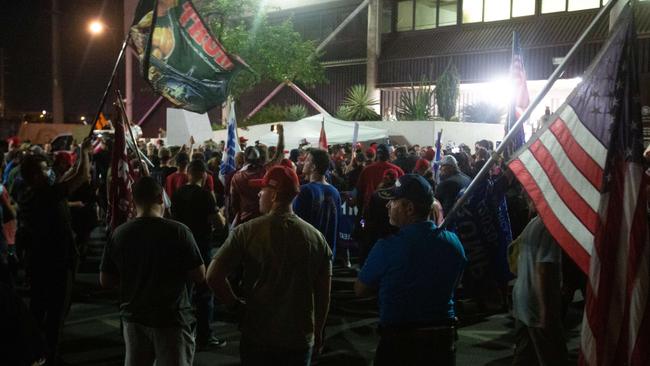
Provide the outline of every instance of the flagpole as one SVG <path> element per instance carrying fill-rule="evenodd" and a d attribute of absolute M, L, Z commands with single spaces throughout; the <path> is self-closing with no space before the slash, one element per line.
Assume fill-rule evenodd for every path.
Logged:
<path fill-rule="evenodd" d="M 99 116 L 103 109 L 107 100 L 110 90 L 114 82 L 119 66 L 119 65 L 124 57 L 125 53 L 130 37 L 130 33 L 127 33 L 127 35 L 123 42 L 121 49 L 113 68 L 112 73 L 109 80 L 98 108 L 92 123 L 93 123 L 92 127 L 90 131 L 89 136 L 90 137 L 92 136 L 95 128 L 96 122 L 99 118 Z M 121 96 L 119 100 L 122 100 Z"/>
<path fill-rule="evenodd" d="M 134 148 L 137 155 L 139 164 L 142 171 L 142 176 L 149 176 L 149 171 L 144 162 L 142 157 L 142 153 L 138 147 L 137 142 L 132 131 L 128 117 L 126 114 L 126 111 L 123 98 L 120 90 L 117 88 L 116 92 L 118 99 L 118 106 L 120 110 L 121 116 L 122 121 L 126 129 L 128 129 L 129 134 L 134 145 Z"/>
<path fill-rule="evenodd" d="M 522 127 L 524 122 L 529 118 L 532 112 L 543 99 L 550 90 L 557 79 L 559 79 L 569 63 L 590 34 L 595 28 L 598 23 L 613 7 L 617 2 L 617 0 L 610 0 L 599 12 L 586 29 L 564 58 L 562 62 L 555 70 L 548 80 L 544 87 L 519 118 L 515 124 L 510 129 L 502 142 L 493 153 L 459 199 L 456 202 L 449 213 L 448 212 L 440 226 L 442 229 L 450 222 L 454 215 L 478 186 L 479 182 L 487 175 L 492 166 L 499 157 L 510 141 L 517 133 L 518 128 Z"/>

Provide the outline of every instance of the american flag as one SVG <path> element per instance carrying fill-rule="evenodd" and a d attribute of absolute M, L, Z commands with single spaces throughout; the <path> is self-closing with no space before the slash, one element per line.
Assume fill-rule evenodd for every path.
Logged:
<path fill-rule="evenodd" d="M 512 59 L 510 71 L 510 77 L 513 89 L 513 93 L 505 128 L 505 135 L 509 132 L 519 118 L 525 111 L 529 104 L 529 94 L 527 86 L 527 81 L 523 58 L 518 32 L 513 32 L 513 38 Z M 505 157 L 509 157 L 525 143 L 525 135 L 522 125 L 519 129 L 514 137 L 506 148 Z"/>
<path fill-rule="evenodd" d="M 234 101 L 231 100 L 227 123 L 227 140 L 220 167 L 219 176 L 220 181 L 225 185 L 225 177 L 230 173 L 236 170 L 235 155 L 241 151 L 240 145 L 238 144 L 237 131 L 237 125 L 235 112 Z"/>
<path fill-rule="evenodd" d="M 134 209 L 132 197 L 132 186 L 134 182 L 133 171 L 129 161 L 124 126 L 122 122 L 115 123 L 114 140 L 112 153 L 111 172 L 111 178 L 109 188 L 109 195 L 108 199 L 109 205 L 109 222 L 111 230 L 113 230 L 134 216 Z"/>
<path fill-rule="evenodd" d="M 585 365 L 648 365 L 650 361 L 650 314 L 648 303 L 650 272 L 650 244 L 646 206 L 647 177 L 644 173 L 642 158 L 643 149 L 640 122 L 640 103 L 636 67 L 634 27 L 630 7 L 626 6 L 605 45 L 585 74 L 583 80 L 553 116 L 549 125 L 543 127 L 516 155 L 508 164 L 535 203 L 538 213 L 557 242 L 589 277 L 582 332 L 581 363 Z"/>

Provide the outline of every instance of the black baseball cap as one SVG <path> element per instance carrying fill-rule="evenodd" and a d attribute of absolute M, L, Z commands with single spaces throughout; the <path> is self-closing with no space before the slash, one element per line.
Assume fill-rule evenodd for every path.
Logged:
<path fill-rule="evenodd" d="M 383 198 L 388 200 L 403 199 L 401 198 L 407 199 L 415 203 L 421 203 L 430 206 L 433 202 L 434 195 L 431 185 L 421 176 L 417 174 L 407 174 L 400 177 L 396 182 L 394 187 L 378 191 L 378 194 Z"/>

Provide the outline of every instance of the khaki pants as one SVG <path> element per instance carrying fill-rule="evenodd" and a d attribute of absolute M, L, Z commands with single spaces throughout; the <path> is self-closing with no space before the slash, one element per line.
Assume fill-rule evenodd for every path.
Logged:
<path fill-rule="evenodd" d="M 123 334 L 126 346 L 125 366 L 150 366 L 154 364 L 154 360 L 156 366 L 191 366 L 193 361 L 195 346 L 195 338 L 193 332 L 189 329 L 179 327 L 161 328 L 157 328 L 149 327 L 135 323 L 131 323 L 123 321 Z"/>
<path fill-rule="evenodd" d="M 561 324 L 559 324 L 552 329 L 547 329 L 535 327 L 529 327 L 519 321 L 516 321 L 515 333 L 516 345 L 512 366 L 533 366 L 537 365 L 544 366 L 562 366 L 567 364 L 567 350 L 566 343 Z"/>

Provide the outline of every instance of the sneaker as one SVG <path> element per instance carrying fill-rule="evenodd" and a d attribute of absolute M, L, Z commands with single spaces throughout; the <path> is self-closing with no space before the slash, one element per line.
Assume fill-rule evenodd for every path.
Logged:
<path fill-rule="evenodd" d="M 209 337 L 206 341 L 200 342 L 202 341 L 197 341 L 197 349 L 202 350 L 202 349 L 215 348 L 220 348 L 224 347 L 228 344 L 227 343 L 225 339 L 220 339 L 214 336 Z"/>

